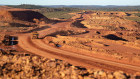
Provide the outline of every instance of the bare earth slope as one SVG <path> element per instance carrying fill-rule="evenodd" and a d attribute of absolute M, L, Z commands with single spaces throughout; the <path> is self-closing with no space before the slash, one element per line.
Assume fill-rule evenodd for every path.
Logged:
<path fill-rule="evenodd" d="M 7 9 L 9 10 L 5 9 L 7 10 L 1 10 L 0 15 L 0 19 L 3 20 L 20 20 L 30 22 L 34 22 L 34 19 L 42 20 L 40 19 L 48 20 L 48 18 L 47 18 L 43 15 L 38 12 L 32 10 L 20 9 Z"/>
<path fill-rule="evenodd" d="M 83 24 L 88 28 L 100 29 L 104 29 L 117 30 L 123 29 L 126 30 L 136 30 L 139 25 L 137 22 L 131 21 L 124 18 L 124 17 L 128 15 L 124 12 L 93 12 L 89 14 L 85 14 L 83 15 L 84 21 L 80 22 Z"/>
<path fill-rule="evenodd" d="M 0 26 L 8 26 L 12 27 L 10 26 L 17 27 L 33 27 L 38 25 L 39 24 L 49 23 L 53 22 L 55 22 L 51 20 L 46 17 L 40 13 L 36 11 L 25 9 L 0 9 Z"/>

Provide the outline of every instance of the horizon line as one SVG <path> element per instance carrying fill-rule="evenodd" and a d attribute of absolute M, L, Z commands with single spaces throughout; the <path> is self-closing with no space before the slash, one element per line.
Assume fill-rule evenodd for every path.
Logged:
<path fill-rule="evenodd" d="M 49 5 L 45 4 L 47 5 L 35 4 L 0 4 L 1 5 L 5 6 L 8 5 L 32 5 L 45 6 L 140 6 L 140 5 L 85 5 L 87 4 L 83 5 L 55 5 L 51 4 L 53 5 Z"/>

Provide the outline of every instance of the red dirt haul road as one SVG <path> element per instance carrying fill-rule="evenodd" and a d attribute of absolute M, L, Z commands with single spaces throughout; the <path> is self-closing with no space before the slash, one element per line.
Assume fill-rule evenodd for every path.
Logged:
<path fill-rule="evenodd" d="M 71 52 L 66 51 L 56 48 L 50 46 L 45 44 L 41 39 L 37 39 L 33 40 L 30 38 L 30 35 L 27 34 L 19 36 L 19 42 L 18 46 L 29 52 L 45 57 L 50 58 L 55 58 L 64 60 L 72 64 L 77 66 L 81 66 L 91 68 L 100 68 L 106 70 L 114 71 L 116 70 L 120 70 L 131 73 L 140 72 L 140 68 L 139 66 L 135 66 L 121 63 L 110 61 L 102 59 L 92 57 L 79 54 Z"/>

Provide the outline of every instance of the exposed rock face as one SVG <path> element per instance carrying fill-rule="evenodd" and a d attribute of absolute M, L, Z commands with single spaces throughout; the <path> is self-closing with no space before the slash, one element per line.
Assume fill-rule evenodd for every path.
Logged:
<path fill-rule="evenodd" d="M 84 14 L 83 17 L 84 20 L 81 22 L 84 26 L 88 28 L 101 29 L 116 30 L 135 30 L 139 29 L 137 28 L 139 25 L 139 23 L 125 19 L 124 17 L 127 16 L 126 13 L 122 12 L 94 12 L 90 14 Z"/>
<path fill-rule="evenodd" d="M 43 57 L 27 54 L 18 54 L 16 55 L 12 53 L 7 53 L 1 50 L 0 53 L 0 79 L 95 79 L 93 78 L 100 79 L 124 79 L 131 78 L 131 75 L 127 75 L 121 71 L 112 72 L 108 72 L 103 70 L 91 69 L 87 69 L 82 67 L 76 66 L 74 66 L 64 61 L 56 59 L 48 59 Z M 133 75 L 132 75 L 133 78 L 138 77 Z"/>

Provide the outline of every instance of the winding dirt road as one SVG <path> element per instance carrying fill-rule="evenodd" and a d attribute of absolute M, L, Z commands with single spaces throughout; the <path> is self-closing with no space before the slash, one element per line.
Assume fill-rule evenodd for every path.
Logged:
<path fill-rule="evenodd" d="M 46 44 L 41 40 L 43 39 L 36 39 L 32 40 L 30 37 L 31 35 L 27 33 L 23 34 L 18 35 L 19 39 L 19 41 L 18 46 L 23 49 L 31 53 L 45 57 L 50 58 L 54 58 L 64 60 L 76 66 L 80 66 L 90 68 L 100 68 L 106 70 L 114 71 L 119 70 L 121 70 L 125 72 L 131 73 L 140 72 L 140 66 L 136 66 L 122 63 L 114 62 L 115 61 L 106 60 L 99 58 L 97 58 L 93 57 L 80 54 L 72 52 L 65 51 L 57 48 L 52 47 Z M 50 28 L 45 29 L 41 29 L 38 31 L 41 36 L 39 37 L 43 37 L 47 34 L 54 32 L 56 30 L 58 30 L 54 28 L 64 28 L 69 27 L 70 23 L 71 22 L 67 22 L 63 23 L 59 23 L 55 25 L 55 24 L 50 26 Z"/>
<path fill-rule="evenodd" d="M 61 50 L 57 48 L 55 48 L 45 44 L 41 39 L 37 39 L 33 40 L 30 38 L 29 34 L 24 34 L 26 35 L 19 36 L 19 43 L 18 45 L 25 50 L 32 53 L 42 56 L 49 58 L 55 58 L 59 59 L 64 60 L 74 65 L 86 67 L 91 68 L 101 68 L 107 70 L 113 71 L 120 70 L 131 73 L 138 72 L 140 72 L 140 68 L 139 66 L 135 66 L 126 64 L 120 63 L 115 62 L 101 59 L 97 58 L 95 58 L 79 54 L 75 53 L 62 50 Z"/>

